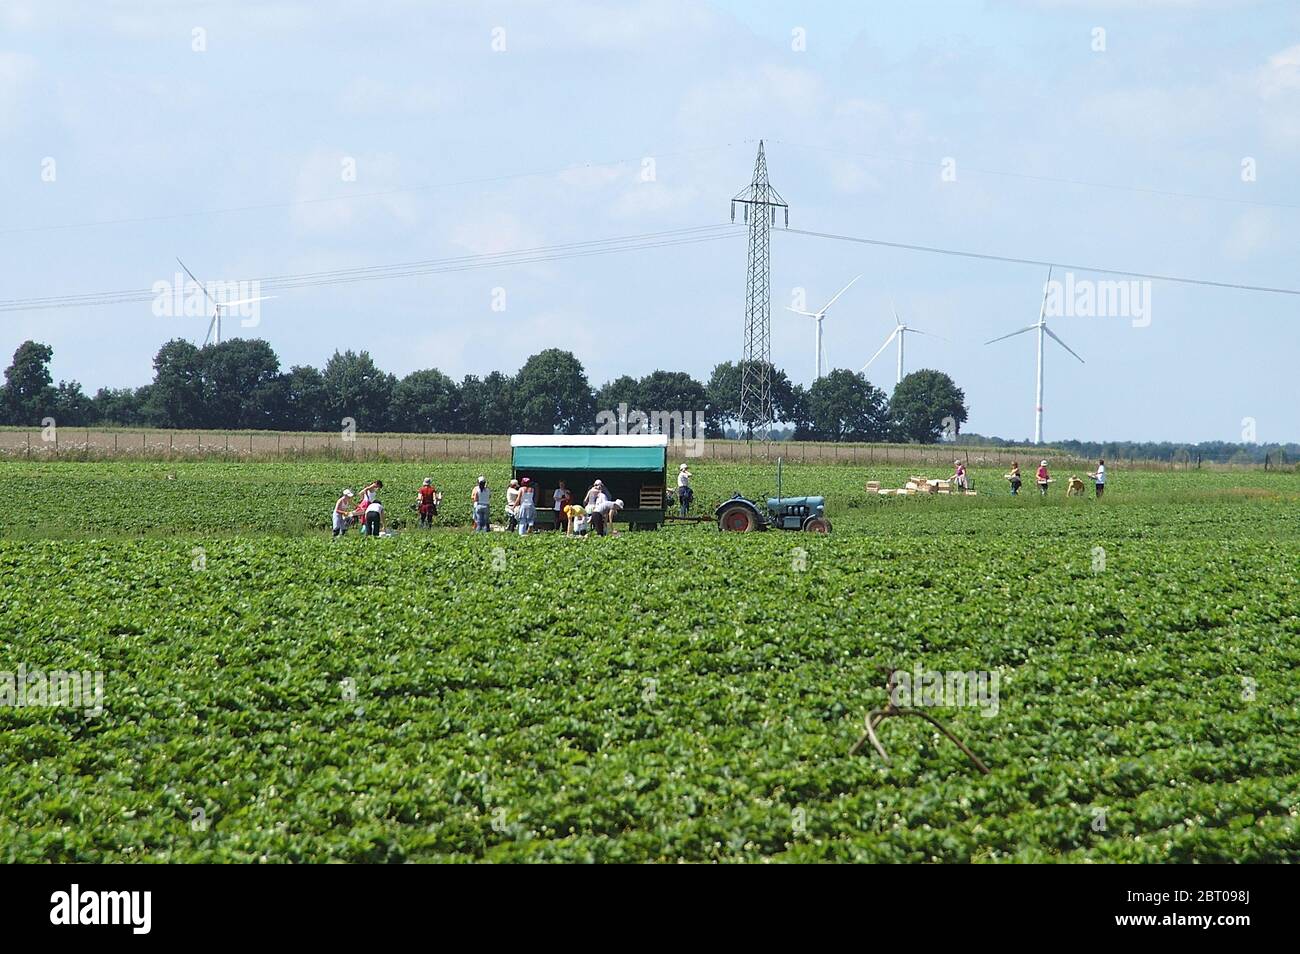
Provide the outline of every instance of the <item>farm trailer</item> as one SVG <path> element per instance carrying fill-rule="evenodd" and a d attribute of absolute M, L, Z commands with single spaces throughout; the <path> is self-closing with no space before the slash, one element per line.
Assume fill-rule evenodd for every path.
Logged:
<path fill-rule="evenodd" d="M 616 521 L 626 523 L 631 530 L 657 529 L 664 521 L 665 492 L 667 484 L 667 435 L 542 435 L 520 434 L 511 436 L 512 476 L 517 479 L 528 477 L 537 488 L 537 524 L 554 529 L 553 492 L 562 480 L 579 504 L 595 480 L 600 479 L 611 499 L 622 499 L 626 505 Z"/>

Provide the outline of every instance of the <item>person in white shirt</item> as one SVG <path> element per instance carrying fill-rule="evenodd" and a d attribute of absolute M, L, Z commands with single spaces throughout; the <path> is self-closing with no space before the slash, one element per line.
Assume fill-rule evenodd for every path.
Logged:
<path fill-rule="evenodd" d="M 471 493 L 475 528 L 476 532 L 490 532 L 490 499 L 491 493 L 485 476 L 480 475 L 474 488 Z"/>
<path fill-rule="evenodd" d="M 536 520 L 535 491 L 530 478 L 524 476 L 519 492 L 516 515 L 518 532 L 522 537 L 530 531 Z"/>
<path fill-rule="evenodd" d="M 590 510 L 596 503 L 598 497 L 606 491 L 600 479 L 596 479 L 583 500 L 583 505 Z"/>
<path fill-rule="evenodd" d="M 693 498 L 693 492 L 689 483 L 691 474 L 686 463 L 682 463 L 679 467 L 677 483 L 678 489 L 677 494 L 681 517 L 686 517 Z"/>
<path fill-rule="evenodd" d="M 518 516 L 521 491 L 518 479 L 512 479 L 506 491 L 506 500 L 507 532 L 511 532 L 516 528 Z"/>
<path fill-rule="evenodd" d="M 354 495 L 352 489 L 345 489 L 342 495 L 336 503 L 333 514 L 333 537 L 337 538 L 344 535 L 354 508 L 353 503 Z"/>
<path fill-rule="evenodd" d="M 1103 496 L 1106 480 L 1106 472 L 1104 459 L 1099 459 L 1098 467 L 1095 473 L 1090 473 L 1089 476 L 1094 480 L 1096 497 L 1099 498 Z"/>
<path fill-rule="evenodd" d="M 559 481 L 558 486 L 553 493 L 553 508 L 555 515 L 555 525 L 557 530 L 564 532 L 567 528 L 567 522 L 565 516 L 564 508 L 572 502 L 572 494 L 567 488 L 564 481 Z"/>
<path fill-rule="evenodd" d="M 365 516 L 365 534 L 376 538 L 382 530 L 383 514 L 383 506 L 376 497 L 368 504 Z"/>

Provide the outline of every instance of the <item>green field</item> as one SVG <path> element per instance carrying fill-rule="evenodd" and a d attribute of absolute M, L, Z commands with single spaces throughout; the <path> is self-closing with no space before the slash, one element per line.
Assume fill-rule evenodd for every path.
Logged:
<path fill-rule="evenodd" d="M 0 859 L 14 861 L 790 860 L 969 861 L 1283 861 L 1300 859 L 1300 474 L 1114 471 L 1105 501 L 1007 496 L 997 471 L 974 473 L 979 498 L 866 498 L 863 482 L 902 483 L 908 471 L 830 465 L 786 467 L 786 493 L 826 493 L 834 534 L 721 535 L 708 524 L 593 540 L 469 534 L 468 489 L 483 465 L 319 463 L 5 463 L 0 474 L 17 493 L 0 526 L 0 672 L 86 670 L 104 673 L 104 711 L 0 705 Z M 937 706 L 932 710 L 992 768 L 985 776 L 920 719 L 888 719 L 879 732 L 893 762 L 887 767 L 868 746 L 850 758 L 867 710 L 887 702 L 879 667 L 997 673 L 997 707 Z M 439 529 L 332 543 L 326 526 L 338 490 L 381 476 L 394 517 L 429 470 L 446 497 Z M 759 496 L 775 490 L 768 468 L 702 462 L 695 468 L 699 510 L 740 491 Z M 506 465 L 493 462 L 486 473 L 501 488 Z"/>

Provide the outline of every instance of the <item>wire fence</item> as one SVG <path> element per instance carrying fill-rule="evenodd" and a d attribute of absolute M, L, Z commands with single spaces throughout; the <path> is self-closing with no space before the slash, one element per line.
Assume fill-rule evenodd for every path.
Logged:
<path fill-rule="evenodd" d="M 0 460 L 178 460 L 277 461 L 306 459 L 400 461 L 458 461 L 510 459 L 510 437 L 503 435 L 234 431 L 50 427 L 0 429 Z M 837 464 L 863 467 L 882 466 L 949 467 L 958 457 L 969 466 L 1009 466 L 1014 460 L 1025 466 L 1044 456 L 1057 465 L 1093 462 L 1051 447 L 990 447 L 959 444 L 858 444 L 823 442 L 781 441 L 768 443 L 715 439 L 669 446 L 670 459 L 773 463 L 779 456 L 789 463 Z M 1180 470 L 1208 467 L 1241 469 L 1294 467 L 1279 454 L 1262 462 L 1212 464 L 1193 455 L 1175 453 L 1165 460 L 1113 457 L 1110 463 L 1127 467 Z"/>

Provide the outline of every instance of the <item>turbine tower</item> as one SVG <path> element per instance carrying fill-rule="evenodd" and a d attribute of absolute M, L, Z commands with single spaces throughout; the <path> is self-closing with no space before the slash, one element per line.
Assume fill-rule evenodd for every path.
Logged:
<path fill-rule="evenodd" d="M 731 205 L 731 218 L 734 223 L 736 204 L 742 205 L 744 220 L 749 225 L 744 353 L 741 365 L 740 416 L 742 426 L 748 425 L 751 434 L 769 442 L 774 415 L 771 388 L 770 303 L 770 232 L 776 221 L 777 208 L 783 209 L 788 227 L 788 204 L 769 183 L 763 142 L 760 141 L 751 184 L 733 198 Z"/>
<path fill-rule="evenodd" d="M 1030 331 L 1037 330 L 1037 372 L 1035 418 L 1035 444 L 1042 444 L 1043 391 L 1044 387 L 1044 334 L 1052 338 L 1081 363 L 1085 361 L 1047 326 L 1045 318 L 1045 306 L 1051 279 L 1051 268 L 1049 267 L 1048 279 L 1044 287 L 1044 293 L 1038 321 L 1034 324 L 986 342 L 986 345 Z"/>
<path fill-rule="evenodd" d="M 860 273 L 841 289 L 819 310 L 815 312 L 804 311 L 787 306 L 787 309 L 799 315 L 814 319 L 816 323 L 815 328 L 815 374 L 814 381 L 819 379 L 822 375 L 822 365 L 824 353 L 822 323 L 830 306 L 861 277 Z"/>
<path fill-rule="evenodd" d="M 891 306 L 896 322 L 896 326 L 875 354 L 864 364 L 858 373 L 864 373 L 871 363 L 884 352 L 891 342 L 897 339 L 897 361 L 896 384 L 901 383 L 904 371 L 904 350 L 905 336 L 910 333 L 919 334 L 935 337 L 941 337 L 909 326 L 901 322 L 896 309 L 891 302 Z"/>

